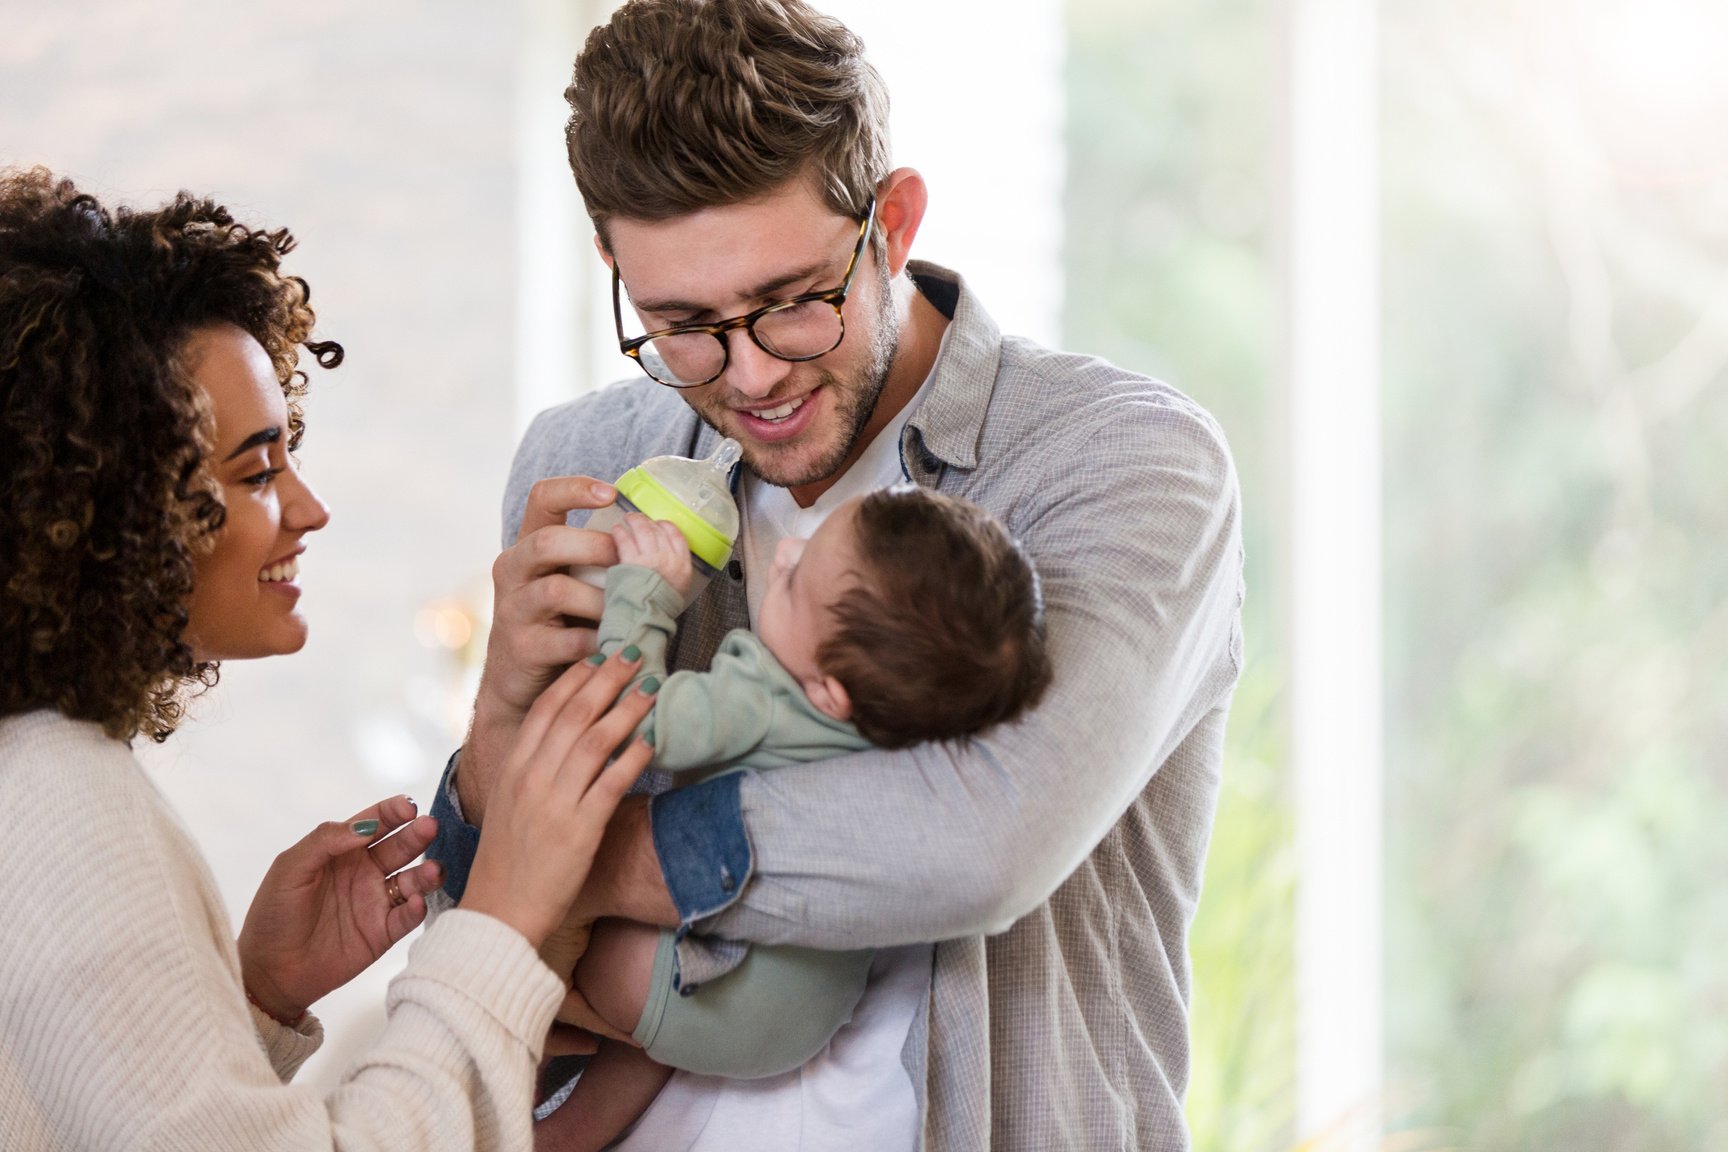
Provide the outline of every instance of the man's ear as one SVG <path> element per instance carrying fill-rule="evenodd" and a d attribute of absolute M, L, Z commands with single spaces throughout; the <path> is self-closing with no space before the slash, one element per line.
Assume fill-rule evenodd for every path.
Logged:
<path fill-rule="evenodd" d="M 602 261 L 607 265 L 608 269 L 612 267 L 614 259 L 597 231 L 593 237 L 593 243 Z"/>
<path fill-rule="evenodd" d="M 914 169 L 907 167 L 894 170 L 880 185 L 877 194 L 877 219 L 886 238 L 889 277 L 899 276 L 909 258 L 911 247 L 927 207 L 928 191 L 922 176 Z"/>
<path fill-rule="evenodd" d="M 849 695 L 843 685 L 834 677 L 820 674 L 804 684 L 806 695 L 817 709 L 832 719 L 840 721 L 848 721 L 853 713 Z"/>

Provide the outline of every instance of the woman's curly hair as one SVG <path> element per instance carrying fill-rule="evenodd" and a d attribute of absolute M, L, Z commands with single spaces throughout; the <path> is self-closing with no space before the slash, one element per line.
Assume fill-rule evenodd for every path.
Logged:
<path fill-rule="evenodd" d="M 211 325 L 232 324 L 251 334 L 269 354 L 288 401 L 290 449 L 300 443 L 306 375 L 296 368 L 302 343 L 328 368 L 341 362 L 340 346 L 306 342 L 315 322 L 306 283 L 277 269 L 295 243 L 289 231 L 249 229 L 214 201 L 181 193 L 157 211 L 108 210 L 69 181 L 39 168 L 0 171 L 0 717 L 46 707 L 99 724 L 113 737 L 166 739 L 181 718 L 188 695 L 215 682 L 215 664 L 198 662 L 183 636 L 200 543 L 223 525 L 226 510 L 202 466 L 212 433 L 208 404 L 183 358 L 190 337 Z"/>

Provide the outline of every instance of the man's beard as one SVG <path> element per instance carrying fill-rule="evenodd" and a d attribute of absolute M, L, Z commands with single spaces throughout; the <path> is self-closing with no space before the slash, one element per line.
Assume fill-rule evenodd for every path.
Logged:
<path fill-rule="evenodd" d="M 815 459 L 802 464 L 767 453 L 759 454 L 754 447 L 745 442 L 743 463 L 757 478 L 779 487 L 792 488 L 815 484 L 831 477 L 840 469 L 873 416 L 892 369 L 898 345 L 898 332 L 890 282 L 884 261 L 878 260 L 878 302 L 868 358 L 851 378 L 852 390 L 840 389 L 841 378 L 826 370 L 819 374 L 819 385 L 835 399 L 837 423 L 845 431 L 832 446 Z M 723 435 L 727 434 L 705 410 L 697 410 L 702 420 Z"/>

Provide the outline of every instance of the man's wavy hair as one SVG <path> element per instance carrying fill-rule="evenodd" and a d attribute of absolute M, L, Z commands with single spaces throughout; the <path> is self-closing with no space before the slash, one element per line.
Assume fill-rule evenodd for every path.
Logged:
<path fill-rule="evenodd" d="M 656 221 L 754 199 L 804 175 L 836 214 L 862 220 L 870 197 L 890 170 L 889 100 L 882 78 L 865 58 L 863 42 L 843 24 L 797 0 L 631 0 L 588 36 L 565 96 L 572 109 L 566 132 L 569 161 L 581 195 L 603 243 L 608 243 L 606 221 L 613 216 Z"/>
<path fill-rule="evenodd" d="M 897 748 L 928 741 L 960 741 L 1018 717 L 1038 703 L 1051 679 L 1042 597 L 1036 571 L 1022 548 L 999 522 L 974 504 L 907 484 L 871 493 L 859 502 L 854 519 L 854 546 L 861 570 L 832 609 L 835 627 L 818 647 L 817 666 L 845 686 L 853 706 L 852 721 L 865 738 L 881 748 Z"/>
<path fill-rule="evenodd" d="M 289 448 L 299 446 L 306 375 L 296 369 L 302 343 L 328 368 L 341 362 L 339 345 L 306 343 L 315 322 L 305 283 L 277 269 L 295 243 L 287 229 L 260 230 L 237 223 L 225 207 L 183 192 L 157 211 L 109 210 L 66 180 L 40 169 L 0 171 L 0 717 L 45 708 L 99 724 L 114 738 L 164 740 L 179 722 L 189 695 L 216 682 L 215 664 L 198 662 L 184 637 L 196 555 L 225 521 L 218 490 L 202 467 L 212 432 L 209 407 L 183 356 L 190 336 L 211 325 L 232 324 L 251 334 L 270 355 L 289 405 Z"/>

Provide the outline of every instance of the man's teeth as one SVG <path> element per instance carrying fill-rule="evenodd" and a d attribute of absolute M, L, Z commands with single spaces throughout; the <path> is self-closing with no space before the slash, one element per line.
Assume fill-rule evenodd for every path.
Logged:
<path fill-rule="evenodd" d="M 258 578 L 260 582 L 282 582 L 292 580 L 297 576 L 299 571 L 297 558 L 292 558 L 286 561 L 276 564 L 261 570 Z"/>
<path fill-rule="evenodd" d="M 750 410 L 749 414 L 758 419 L 769 421 L 776 421 L 783 420 L 799 408 L 805 403 L 805 397 L 799 397 L 777 407 L 766 410 Z"/>

